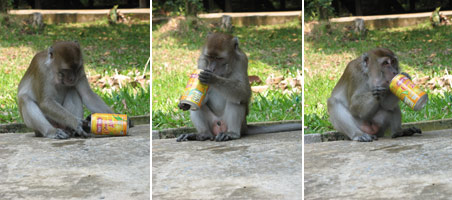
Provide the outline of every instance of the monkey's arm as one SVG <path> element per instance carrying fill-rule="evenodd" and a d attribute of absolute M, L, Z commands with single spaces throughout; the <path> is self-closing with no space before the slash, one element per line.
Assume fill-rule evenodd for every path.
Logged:
<path fill-rule="evenodd" d="M 215 88 L 221 92 L 218 92 L 222 94 L 233 102 L 242 103 L 248 103 L 251 93 L 250 87 L 247 81 L 247 77 L 243 78 L 243 77 L 235 79 L 230 79 L 219 76 L 211 72 L 204 70 L 199 75 L 199 80 L 203 83 Z"/>
<path fill-rule="evenodd" d="M 87 79 L 85 75 L 84 77 L 81 78 L 76 86 L 77 91 L 82 99 L 83 104 L 93 113 L 113 113 L 112 109 L 95 93 L 94 93 L 90 87 Z"/>
<path fill-rule="evenodd" d="M 60 104 L 56 102 L 54 98 L 48 97 L 46 97 L 40 101 L 39 106 L 44 114 L 48 117 L 60 124 L 66 125 L 74 130 L 78 131 L 79 125 L 81 128 L 81 125 L 82 119 L 80 119 L 75 116 L 67 110 Z"/>
<path fill-rule="evenodd" d="M 355 92 L 351 97 L 349 100 L 350 103 L 349 108 L 352 115 L 357 118 L 362 119 L 367 119 L 371 118 L 378 109 L 379 105 L 378 101 L 374 96 L 372 92 Z"/>

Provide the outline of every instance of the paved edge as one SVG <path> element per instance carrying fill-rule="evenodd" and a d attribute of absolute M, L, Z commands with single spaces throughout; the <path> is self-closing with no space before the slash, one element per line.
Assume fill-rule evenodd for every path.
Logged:
<path fill-rule="evenodd" d="M 26 126 L 24 123 L 9 123 L 7 124 L 0 124 L 0 133 L 21 133 L 32 132 L 33 130 L 27 127 Z M 131 116 L 130 118 L 132 121 L 134 125 L 149 124 L 150 124 L 150 115 L 143 115 L 139 116 Z"/>
<path fill-rule="evenodd" d="M 194 128 L 188 127 L 185 127 L 181 128 L 174 128 L 159 130 L 153 130 L 152 133 L 152 139 L 164 139 L 175 138 L 179 135 L 185 133 L 195 132 L 197 130 Z M 288 120 L 284 121 L 277 121 L 263 122 L 259 122 L 247 123 L 250 125 L 255 125 L 262 126 L 279 124 L 296 123 L 302 123 L 302 120 Z"/>
<path fill-rule="evenodd" d="M 402 128 L 405 128 L 414 126 L 419 128 L 423 131 L 430 131 L 446 129 L 451 129 L 452 127 L 452 119 L 444 119 L 440 120 L 432 120 L 428 121 L 414 122 L 406 123 L 402 124 Z M 317 133 L 311 134 L 305 134 L 304 137 L 304 144 L 308 144 L 315 143 L 333 141 L 345 140 L 349 140 L 349 139 L 345 134 L 334 131 L 330 131 L 332 132 Z"/>
<path fill-rule="evenodd" d="M 375 30 L 375 29 L 386 28 L 402 27 L 413 26 L 424 23 L 429 20 L 432 14 L 433 10 L 430 12 L 413 13 L 399 14 L 382 15 L 362 16 L 357 16 L 345 17 L 333 18 L 328 21 L 335 24 L 340 24 L 346 26 L 354 26 L 355 20 L 359 18 L 364 20 L 365 25 L 366 29 Z M 304 23 L 305 27 L 309 30 L 316 29 L 319 25 L 318 21 L 315 23 Z M 440 10 L 440 14 L 450 17 L 452 16 L 452 10 Z"/>
<path fill-rule="evenodd" d="M 55 9 L 57 10 L 49 9 L 16 9 L 14 10 L 9 10 L 8 12 L 9 14 L 24 15 L 29 15 L 38 12 L 42 14 L 62 14 L 60 13 L 69 14 L 107 14 L 109 13 L 111 9 Z M 117 10 L 124 14 L 136 14 L 140 13 L 141 14 L 145 14 L 149 13 L 150 15 L 150 8 L 129 8 L 125 9 L 119 8 Z"/>
<path fill-rule="evenodd" d="M 298 10 L 296 11 L 287 11 L 265 12 L 260 12 L 238 13 L 218 13 L 198 14 L 197 17 L 204 20 L 208 22 L 219 22 L 223 15 L 227 15 L 231 16 L 232 20 L 232 24 L 235 26 L 260 25 L 269 25 L 281 23 L 285 23 L 292 20 L 301 19 L 301 15 L 302 11 Z M 175 17 L 152 17 L 153 24 L 157 24 L 164 23 Z"/>

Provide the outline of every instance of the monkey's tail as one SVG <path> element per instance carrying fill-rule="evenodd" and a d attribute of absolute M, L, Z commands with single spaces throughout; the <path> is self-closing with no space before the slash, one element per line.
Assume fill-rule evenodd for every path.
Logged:
<path fill-rule="evenodd" d="M 250 135 L 253 134 L 271 133 L 278 132 L 293 131 L 302 130 L 303 126 L 301 123 L 290 123 L 288 124 L 282 124 L 257 126 L 255 125 L 247 125 L 247 130 L 246 134 Z"/>

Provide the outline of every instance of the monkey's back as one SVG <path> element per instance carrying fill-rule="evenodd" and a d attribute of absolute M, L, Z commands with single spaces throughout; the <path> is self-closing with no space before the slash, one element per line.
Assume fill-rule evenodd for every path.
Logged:
<path fill-rule="evenodd" d="M 21 80 L 19 84 L 18 91 L 18 98 L 23 95 L 26 95 L 34 100 L 36 100 L 41 92 L 37 92 L 37 94 L 36 94 L 32 91 L 41 91 L 43 88 L 44 82 L 47 81 L 47 78 L 43 76 L 47 73 L 47 74 L 51 74 L 52 73 L 42 71 L 39 67 L 40 65 L 44 65 L 45 63 L 44 62 L 47 55 L 46 51 L 41 51 L 34 56 L 30 64 Z M 37 79 L 40 81 L 35 81 Z"/>

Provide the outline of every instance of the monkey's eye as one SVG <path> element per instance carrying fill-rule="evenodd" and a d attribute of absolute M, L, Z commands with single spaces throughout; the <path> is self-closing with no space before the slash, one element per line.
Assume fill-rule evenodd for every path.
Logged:
<path fill-rule="evenodd" d="M 388 66 L 389 64 L 389 62 L 385 60 L 383 63 L 383 66 Z"/>

